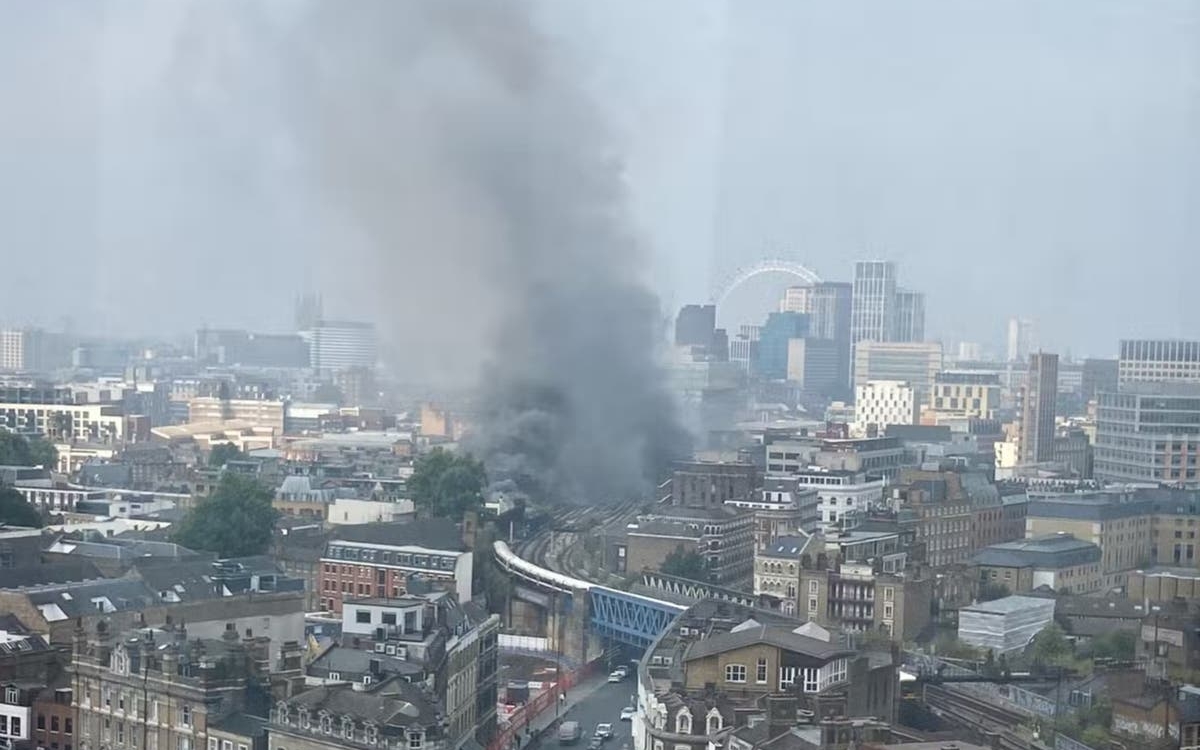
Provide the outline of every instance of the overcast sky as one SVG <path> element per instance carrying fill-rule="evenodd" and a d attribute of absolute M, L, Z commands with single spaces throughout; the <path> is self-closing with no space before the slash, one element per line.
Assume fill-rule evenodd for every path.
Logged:
<path fill-rule="evenodd" d="M 1190 0 L 1020 2 L 785 0 L 722 3 L 717 0 L 555 0 L 537 10 L 546 32 L 564 48 L 617 134 L 614 150 L 624 159 L 634 215 L 654 256 L 645 272 L 669 308 L 706 298 L 714 276 L 767 255 L 791 254 L 828 279 L 847 279 L 855 257 L 888 257 L 899 263 L 902 284 L 926 291 L 930 334 L 996 345 L 1010 315 L 1035 319 L 1044 345 L 1077 353 L 1112 354 L 1118 336 L 1200 336 L 1200 320 L 1190 305 L 1200 273 L 1200 5 Z M 238 68 L 235 40 L 254 39 L 254 17 L 243 4 L 135 2 L 0 2 L 0 88 L 6 99 L 0 126 L 0 237 L 5 281 L 0 320 L 118 333 L 185 331 L 202 323 L 286 330 L 297 291 L 324 290 L 333 315 L 362 315 L 357 283 L 375 283 L 371 269 L 338 266 L 338 245 L 362 240 L 323 212 L 296 167 L 285 132 L 288 112 L 270 77 Z M 261 3 L 264 15 L 286 11 L 288 3 Z"/>

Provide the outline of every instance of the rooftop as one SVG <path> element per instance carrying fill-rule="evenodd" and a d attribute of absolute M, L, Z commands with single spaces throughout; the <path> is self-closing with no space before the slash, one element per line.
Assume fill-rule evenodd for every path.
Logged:
<path fill-rule="evenodd" d="M 978 565 L 1005 567 L 1066 567 L 1100 561 L 1101 549 L 1092 542 L 1078 539 L 1064 531 L 1054 534 L 995 544 L 985 548 L 975 555 L 973 562 Z"/>
<path fill-rule="evenodd" d="M 385 546 L 418 546 L 428 549 L 466 551 L 460 530 L 454 522 L 448 519 L 417 519 L 412 521 L 392 523 L 377 523 L 340 526 L 331 534 L 330 544 L 353 543 Z"/>
<path fill-rule="evenodd" d="M 787 536 L 778 538 L 758 554 L 767 557 L 779 557 L 798 560 L 812 541 L 812 536 Z"/>
<path fill-rule="evenodd" d="M 711 635 L 690 645 L 686 650 L 685 661 L 691 661 L 760 643 L 768 644 L 792 652 L 803 654 L 819 660 L 826 661 L 842 656 L 847 656 L 854 653 L 833 644 L 797 633 L 785 626 L 757 624 L 750 627 L 739 627 L 725 633 Z"/>
<path fill-rule="evenodd" d="M 993 614 L 1010 614 L 1027 610 L 1045 607 L 1048 600 L 1042 597 L 1020 596 L 1010 596 L 987 602 L 983 602 L 964 607 L 959 611 L 966 612 L 977 612 Z"/>

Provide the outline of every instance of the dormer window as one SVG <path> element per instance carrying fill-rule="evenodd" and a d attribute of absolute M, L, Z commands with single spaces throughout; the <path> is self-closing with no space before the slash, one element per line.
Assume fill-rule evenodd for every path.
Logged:
<path fill-rule="evenodd" d="M 328 715 L 322 715 L 320 718 L 321 731 L 326 734 L 332 734 L 333 730 L 333 726 L 332 717 Z"/>
<path fill-rule="evenodd" d="M 19 700 L 19 692 L 17 688 L 13 687 L 6 687 L 4 692 L 5 698 L 5 703 L 13 705 L 17 704 Z"/>
<path fill-rule="evenodd" d="M 373 745 L 378 743 L 378 727 L 374 724 L 367 724 L 365 732 L 367 743 Z"/>
<path fill-rule="evenodd" d="M 304 729 L 311 729 L 311 719 L 309 710 L 306 708 L 299 708 L 298 715 L 299 726 Z"/>
<path fill-rule="evenodd" d="M 707 733 L 711 735 L 719 731 L 722 727 L 722 718 L 719 712 L 715 709 L 712 709 L 707 716 Z"/>
<path fill-rule="evenodd" d="M 281 724 L 286 725 L 289 720 L 289 709 L 286 702 L 281 701 L 277 703 L 276 710 L 276 721 Z"/>
<path fill-rule="evenodd" d="M 347 739 L 354 739 L 354 721 L 352 717 L 347 716 L 342 718 L 341 727 L 342 736 Z"/>
<path fill-rule="evenodd" d="M 690 734 L 692 731 L 692 717 L 686 708 L 680 710 L 676 716 L 676 733 L 681 734 Z"/>

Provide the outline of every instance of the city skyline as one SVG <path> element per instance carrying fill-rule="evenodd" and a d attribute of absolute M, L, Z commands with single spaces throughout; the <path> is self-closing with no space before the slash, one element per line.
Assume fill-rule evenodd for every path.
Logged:
<path fill-rule="evenodd" d="M 586 60 L 580 82 L 617 130 L 632 209 L 650 253 L 636 269 L 671 312 L 686 301 L 706 301 L 704 292 L 723 271 L 767 255 L 790 254 L 831 280 L 848 280 L 851 258 L 882 257 L 899 262 L 928 297 L 927 334 L 948 341 L 993 341 L 1008 317 L 1034 318 L 1047 348 L 1108 355 L 1115 337 L 1200 338 L 1196 323 L 1178 314 L 1189 298 L 1185 280 L 1197 274 L 1196 227 L 1185 208 L 1198 200 L 1197 114 L 1186 93 L 1195 87 L 1200 52 L 1180 30 L 1196 24 L 1200 8 L 1171 2 L 1126 20 L 1118 2 L 1075 2 L 1036 8 L 1033 25 L 998 7 L 988 9 L 990 36 L 950 1 L 904 12 L 878 7 L 877 14 L 916 35 L 891 35 L 832 4 L 768 2 L 745 6 L 710 0 L 648 7 L 624 3 L 567 10 L 535 4 L 537 18 L 573 61 Z M 59 95 L 45 99 L 21 80 L 6 78 L 14 109 L 26 115 L 3 125 L 7 170 L 0 187 L 9 210 L 0 226 L 12 291 L 0 305 L 0 319 L 55 327 L 65 317 L 92 333 L 179 333 L 196 326 L 192 311 L 205 306 L 208 325 L 286 330 L 290 297 L 296 289 L 321 288 L 341 317 L 374 319 L 383 329 L 407 324 L 386 320 L 360 282 L 372 274 L 355 249 L 363 239 L 317 199 L 278 108 L 254 91 L 287 89 L 269 70 L 241 81 L 204 49 L 206 37 L 256 26 L 266 39 L 279 32 L 270 13 L 137 4 L 123 8 L 83 5 L 60 12 L 34 7 L 0 33 L 8 72 L 37 52 L 41 85 Z M 1143 274 L 1158 279 L 1153 294 L 1134 288 L 1115 306 L 1103 291 L 1121 285 L 1135 257 Z M 187 283 L 185 270 L 194 264 L 237 270 L 203 285 Z M 912 63 L 881 90 L 873 70 L 894 56 Z M 58 288 L 74 290 L 48 301 L 43 279 L 45 258 L 57 258 Z M 1023 41 L 1030 60 L 1010 69 L 1007 51 Z M 1104 51 L 1116 46 L 1140 64 L 1126 67 Z M 786 79 L 792 77 L 794 97 L 770 96 Z M 849 132 L 830 129 L 839 120 L 856 123 Z M 1092 34 L 1071 35 L 1069 29 L 1082 22 Z M 244 113 L 235 127 L 222 112 Z M 131 286 L 141 294 L 117 305 Z M 806 44 L 783 44 L 798 32 Z"/>

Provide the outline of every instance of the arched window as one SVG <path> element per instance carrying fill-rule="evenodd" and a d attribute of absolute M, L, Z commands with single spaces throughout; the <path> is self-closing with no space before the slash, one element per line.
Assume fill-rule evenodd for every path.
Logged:
<path fill-rule="evenodd" d="M 378 727 L 373 723 L 368 723 L 365 730 L 367 743 L 373 745 L 378 743 Z"/>
<path fill-rule="evenodd" d="M 289 720 L 289 710 L 286 702 L 281 701 L 277 703 L 276 710 L 276 720 L 278 723 L 286 725 Z"/>
<path fill-rule="evenodd" d="M 341 730 L 343 738 L 353 739 L 355 730 L 353 717 L 343 716 L 341 723 Z"/>
<path fill-rule="evenodd" d="M 722 728 L 722 718 L 719 712 L 714 707 L 707 716 L 707 734 L 714 734 Z"/>
<path fill-rule="evenodd" d="M 685 707 L 676 714 L 676 732 L 680 734 L 690 734 L 692 731 L 692 716 Z"/>
<path fill-rule="evenodd" d="M 333 730 L 333 726 L 332 717 L 323 711 L 320 716 L 320 723 L 321 731 L 326 734 L 332 734 Z"/>
<path fill-rule="evenodd" d="M 304 729 L 308 729 L 311 727 L 310 714 L 309 710 L 305 707 L 298 708 L 298 718 L 299 726 Z"/>

